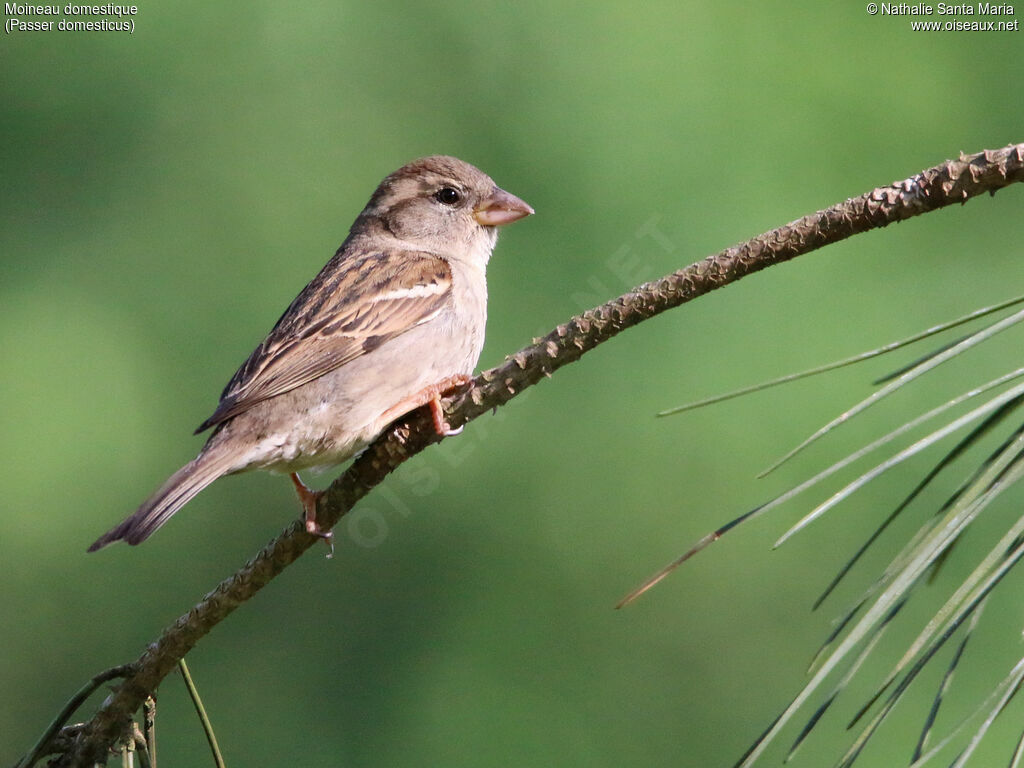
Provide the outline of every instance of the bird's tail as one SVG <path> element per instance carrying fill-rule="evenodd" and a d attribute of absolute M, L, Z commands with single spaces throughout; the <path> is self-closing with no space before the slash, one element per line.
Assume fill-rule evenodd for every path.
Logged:
<path fill-rule="evenodd" d="M 132 545 L 141 543 L 168 521 L 170 517 L 208 485 L 234 468 L 216 451 L 204 452 L 173 474 L 166 482 L 129 517 L 96 540 L 87 550 L 92 552 L 118 540 L 123 540 Z"/>

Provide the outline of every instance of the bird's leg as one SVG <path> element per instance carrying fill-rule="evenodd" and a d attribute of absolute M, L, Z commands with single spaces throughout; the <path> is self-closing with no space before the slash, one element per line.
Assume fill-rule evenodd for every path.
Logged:
<path fill-rule="evenodd" d="M 440 398 L 442 394 L 467 384 L 472 379 L 465 375 L 453 375 L 426 389 L 429 394 L 429 405 L 437 435 L 446 436 L 456 435 L 462 432 L 463 426 L 453 430 L 445 420 Z"/>
<path fill-rule="evenodd" d="M 328 557 L 332 557 L 334 552 L 333 537 L 333 531 L 323 531 L 320 527 L 316 515 L 318 501 L 324 492 L 314 490 L 305 485 L 297 473 L 291 472 L 290 476 L 304 511 L 304 520 L 306 531 L 325 540 L 331 550 Z"/>
<path fill-rule="evenodd" d="M 384 418 L 389 422 L 423 405 L 429 405 L 436 433 L 442 436 L 448 436 L 457 435 L 462 431 L 462 427 L 456 430 L 451 429 L 450 425 L 445 421 L 440 399 L 442 394 L 463 386 L 471 381 L 471 377 L 461 374 L 457 374 L 448 377 L 437 383 L 429 386 L 407 399 L 394 406 L 384 414 Z"/>

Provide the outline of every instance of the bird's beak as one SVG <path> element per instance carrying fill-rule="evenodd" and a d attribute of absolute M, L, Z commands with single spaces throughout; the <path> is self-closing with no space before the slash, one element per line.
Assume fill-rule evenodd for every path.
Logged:
<path fill-rule="evenodd" d="M 494 191 L 473 210 L 473 216 L 478 223 L 484 226 L 499 226 L 511 223 L 534 213 L 534 209 L 521 199 L 499 188 L 495 187 Z"/>

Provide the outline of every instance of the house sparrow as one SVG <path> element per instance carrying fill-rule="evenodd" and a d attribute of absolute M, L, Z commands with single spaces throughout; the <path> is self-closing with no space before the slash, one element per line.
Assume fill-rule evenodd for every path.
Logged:
<path fill-rule="evenodd" d="M 395 418 L 429 403 L 438 434 L 450 434 L 439 405 L 441 393 L 468 382 L 483 347 L 486 316 L 486 266 L 497 238 L 497 228 L 534 213 L 527 203 L 501 189 L 482 171 L 453 157 L 431 156 L 412 162 L 383 179 L 335 255 L 297 297 L 227 385 L 213 414 L 195 432 L 215 428 L 198 456 L 175 473 L 136 512 L 90 545 L 89 552 L 121 539 L 134 546 L 147 538 L 204 488 L 221 476 L 257 468 L 290 474 L 304 506 L 307 531 L 320 534 L 315 512 L 318 493 L 305 488 L 296 471 L 339 464 L 369 445 Z"/>

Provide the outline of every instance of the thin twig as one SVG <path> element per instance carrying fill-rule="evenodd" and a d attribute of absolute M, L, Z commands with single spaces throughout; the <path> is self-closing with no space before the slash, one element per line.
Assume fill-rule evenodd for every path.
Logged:
<path fill-rule="evenodd" d="M 178 666 L 191 699 L 198 715 L 213 756 L 214 761 L 217 768 L 226 768 L 211 722 L 207 714 L 198 691 L 192 679 L 185 659 L 179 659 Z"/>
<path fill-rule="evenodd" d="M 137 725 L 133 723 L 133 729 L 132 733 L 135 747 L 135 753 L 138 755 L 141 768 L 154 768 L 152 757 L 149 752 L 146 739 L 142 732 Z"/>
<path fill-rule="evenodd" d="M 143 727 L 144 737 L 151 765 L 151 768 L 157 768 L 157 759 L 156 726 L 156 703 L 155 696 L 152 695 L 147 697 L 143 703 Z"/>

